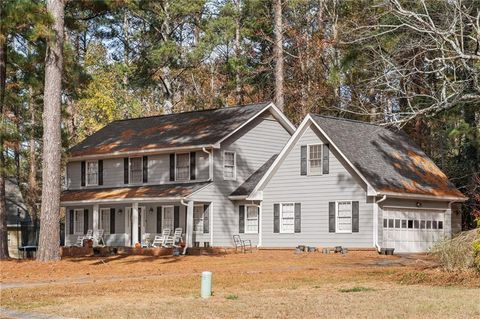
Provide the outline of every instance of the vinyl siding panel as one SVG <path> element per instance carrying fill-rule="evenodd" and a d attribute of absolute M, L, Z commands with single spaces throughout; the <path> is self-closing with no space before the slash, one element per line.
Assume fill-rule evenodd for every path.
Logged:
<path fill-rule="evenodd" d="M 229 194 L 245 181 L 248 177 L 260 167 L 273 155 L 279 153 L 290 137 L 290 134 L 275 120 L 271 118 L 259 117 L 233 136 L 223 142 L 220 150 L 214 150 L 214 183 L 194 195 L 193 199 L 212 202 L 214 206 L 211 214 L 213 233 L 213 246 L 233 246 L 233 235 L 238 234 L 239 225 L 238 204 L 228 199 Z M 223 154 L 224 150 L 236 152 L 237 179 L 233 181 L 223 179 Z M 248 239 L 252 239 L 252 244 L 257 244 L 256 236 L 242 234 L 242 238 Z M 265 117 L 269 115 L 265 113 Z"/>
<path fill-rule="evenodd" d="M 329 174 L 318 176 L 300 176 L 300 146 L 309 144 L 322 143 L 319 132 L 309 126 L 304 133 L 295 144 L 266 186 L 263 193 L 262 214 L 262 247 L 294 247 L 301 244 L 316 246 L 329 246 L 362 247 L 369 248 L 373 246 L 373 204 L 367 201 L 365 187 L 344 165 L 339 159 L 340 155 L 330 148 L 329 154 L 330 166 Z M 329 202 L 342 200 L 359 201 L 359 233 L 329 233 Z M 287 234 L 273 232 L 273 204 L 286 202 L 301 203 L 301 233 Z"/>

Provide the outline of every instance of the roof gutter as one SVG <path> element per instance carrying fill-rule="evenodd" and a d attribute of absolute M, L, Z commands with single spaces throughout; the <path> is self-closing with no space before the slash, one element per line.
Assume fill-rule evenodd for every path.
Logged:
<path fill-rule="evenodd" d="M 387 195 L 388 197 L 395 198 L 421 199 L 426 200 L 441 200 L 457 202 L 463 202 L 469 199 L 467 197 L 451 196 L 444 196 L 428 195 L 416 194 L 402 193 L 384 192 L 380 192 L 377 194 L 381 196 L 383 195 Z"/>

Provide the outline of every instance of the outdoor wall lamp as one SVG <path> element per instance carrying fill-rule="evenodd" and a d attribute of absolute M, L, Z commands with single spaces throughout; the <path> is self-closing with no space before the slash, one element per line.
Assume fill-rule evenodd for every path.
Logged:
<path fill-rule="evenodd" d="M 422 207 L 422 203 L 418 201 L 417 203 L 416 201 L 416 207 Z"/>

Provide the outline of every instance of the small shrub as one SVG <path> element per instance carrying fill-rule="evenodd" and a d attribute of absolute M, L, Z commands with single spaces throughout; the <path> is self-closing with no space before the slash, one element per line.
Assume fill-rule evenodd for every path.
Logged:
<path fill-rule="evenodd" d="M 433 247 L 431 253 L 438 258 L 439 263 L 444 269 L 449 271 L 460 270 L 465 270 L 473 268 L 475 263 L 475 257 L 473 245 L 477 235 L 476 230 L 463 232 L 451 239 L 445 240 L 438 243 Z"/>
<path fill-rule="evenodd" d="M 373 291 L 374 289 L 366 287 L 356 286 L 358 287 L 348 288 L 339 289 L 339 291 L 343 293 L 358 292 Z"/>
<path fill-rule="evenodd" d="M 231 294 L 225 297 L 227 298 L 225 299 L 230 300 L 237 300 L 238 298 L 238 296 L 234 294 Z"/>

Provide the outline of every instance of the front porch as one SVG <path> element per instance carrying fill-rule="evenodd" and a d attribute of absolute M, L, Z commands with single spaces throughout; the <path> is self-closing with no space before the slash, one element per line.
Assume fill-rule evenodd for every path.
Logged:
<path fill-rule="evenodd" d="M 64 204 L 66 212 L 65 246 L 75 246 L 79 236 L 85 236 L 89 231 L 94 234 L 98 234 L 98 230 L 103 230 L 103 238 L 104 246 L 115 247 L 134 247 L 139 244 L 143 247 L 149 246 L 157 235 L 161 235 L 165 229 L 170 229 L 172 236 L 175 229 L 182 228 L 182 240 L 187 247 L 208 247 L 212 246 L 211 221 L 211 202 L 187 200 L 181 199 L 175 199 L 148 201 L 135 200 L 125 201 L 113 201 L 72 203 Z"/>

